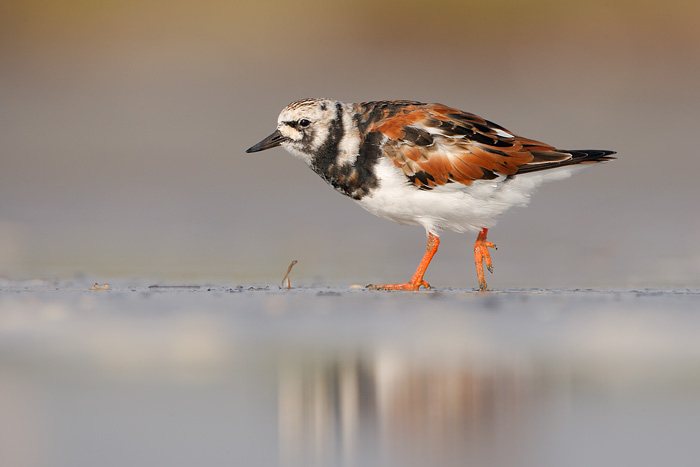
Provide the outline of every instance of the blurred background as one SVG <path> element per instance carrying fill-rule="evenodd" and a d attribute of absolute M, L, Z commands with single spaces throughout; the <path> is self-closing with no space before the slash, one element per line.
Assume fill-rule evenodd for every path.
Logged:
<path fill-rule="evenodd" d="M 243 152 L 273 130 L 279 111 L 289 102 L 307 96 L 336 98 L 348 102 L 382 99 L 411 99 L 444 103 L 491 119 L 518 133 L 565 148 L 617 149 L 620 159 L 540 189 L 528 208 L 509 211 L 489 235 L 500 248 L 494 255 L 496 274 L 489 282 L 493 287 L 563 286 L 694 285 L 700 284 L 700 220 L 697 207 L 699 162 L 694 141 L 700 114 L 700 3 L 688 0 L 524 1 L 281 1 L 86 1 L 5 0 L 0 17 L 0 200 L 0 274 L 10 278 L 73 277 L 77 274 L 236 282 L 278 280 L 291 260 L 298 259 L 297 278 L 307 284 L 340 284 L 403 280 L 411 275 L 424 249 L 425 232 L 373 217 L 330 189 L 316 175 L 281 149 L 252 155 Z M 447 233 L 426 279 L 441 286 L 475 286 L 470 236 Z"/>

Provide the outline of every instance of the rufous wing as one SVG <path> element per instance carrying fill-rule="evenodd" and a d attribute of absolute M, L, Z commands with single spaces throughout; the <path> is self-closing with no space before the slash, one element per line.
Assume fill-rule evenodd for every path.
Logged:
<path fill-rule="evenodd" d="M 472 114 L 438 104 L 426 104 L 403 102 L 397 104 L 397 108 L 387 109 L 383 118 L 378 119 L 368 128 L 368 132 L 378 132 L 385 136 L 384 154 L 403 170 L 410 182 L 421 188 L 427 189 L 452 182 L 470 185 L 474 180 L 495 178 L 499 175 L 513 175 L 521 171 L 533 171 L 537 165 L 549 166 L 556 165 L 572 158 L 571 154 L 559 151 L 550 145 L 516 135 L 494 123 Z"/>

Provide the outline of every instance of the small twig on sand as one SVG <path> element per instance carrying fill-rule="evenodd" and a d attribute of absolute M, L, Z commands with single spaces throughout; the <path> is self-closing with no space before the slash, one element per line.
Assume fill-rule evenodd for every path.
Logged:
<path fill-rule="evenodd" d="M 282 281 L 282 286 L 283 288 L 286 280 L 288 291 L 290 288 L 291 290 L 291 284 L 289 276 L 292 269 L 295 264 L 297 264 L 297 260 L 293 260 L 289 266 L 284 277 Z"/>

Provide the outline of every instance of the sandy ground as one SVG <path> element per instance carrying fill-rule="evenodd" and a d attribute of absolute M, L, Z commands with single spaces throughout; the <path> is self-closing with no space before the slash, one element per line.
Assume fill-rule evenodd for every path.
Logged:
<path fill-rule="evenodd" d="M 0 289 L 0 464 L 13 466 L 162 465 L 484 465 L 588 466 L 592 465 L 691 466 L 700 455 L 696 438 L 700 423 L 700 291 L 696 289 L 593 290 L 495 290 L 486 294 L 458 288 L 416 293 L 376 292 L 343 288 L 294 288 L 285 291 L 277 286 L 156 283 L 133 281 L 112 282 L 107 291 L 91 291 L 89 281 L 2 281 Z"/>

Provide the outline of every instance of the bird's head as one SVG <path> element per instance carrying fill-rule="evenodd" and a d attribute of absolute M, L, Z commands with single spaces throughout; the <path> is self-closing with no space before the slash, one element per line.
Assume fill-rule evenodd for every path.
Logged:
<path fill-rule="evenodd" d="M 247 153 L 257 152 L 279 146 L 283 147 L 291 153 L 309 162 L 313 156 L 328 138 L 330 129 L 341 122 L 333 122 L 340 119 L 343 103 L 330 99 L 313 99 L 309 98 L 293 102 L 283 109 L 279 116 L 276 131 L 269 136 L 247 150 Z"/>

